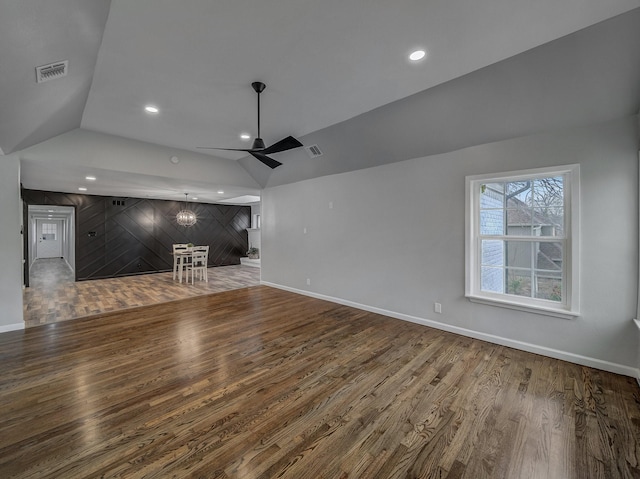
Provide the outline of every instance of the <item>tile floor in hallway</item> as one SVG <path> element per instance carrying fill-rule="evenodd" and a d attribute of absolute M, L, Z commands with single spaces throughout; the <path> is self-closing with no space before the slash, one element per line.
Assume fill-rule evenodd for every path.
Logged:
<path fill-rule="evenodd" d="M 24 290 L 23 295 L 25 327 L 28 327 L 51 323 L 113 311 L 145 306 L 213 293 L 253 286 L 260 284 L 260 268 L 238 265 L 209 268 L 208 272 L 209 282 L 196 281 L 194 285 L 172 280 L 172 272 L 147 274 L 115 278 L 75 282 L 72 271 L 64 260 L 56 258 L 36 260 L 30 270 L 30 286 Z"/>

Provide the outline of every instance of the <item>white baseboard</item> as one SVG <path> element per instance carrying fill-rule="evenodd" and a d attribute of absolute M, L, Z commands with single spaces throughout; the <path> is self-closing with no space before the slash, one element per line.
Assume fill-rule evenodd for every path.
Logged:
<path fill-rule="evenodd" d="M 476 331 L 426 319 L 369 306 L 351 301 L 302 290 L 264 281 L 260 284 L 340 304 L 406 321 L 412 322 L 437 329 L 521 350 L 577 364 L 636 378 L 640 385 L 640 369 L 559 350 Z"/>
<path fill-rule="evenodd" d="M 636 364 L 639 366 L 637 370 L 636 371 L 636 378 L 639 385 L 640 385 L 640 347 L 639 346 L 637 353 L 638 355 Z M 640 322 L 638 319 L 634 319 L 633 321 L 638 329 L 638 334 L 640 338 Z M 640 151 L 639 154 L 640 156 Z"/>
<path fill-rule="evenodd" d="M 25 324 L 26 323 L 22 322 L 21 323 L 17 323 L 5 325 L 0 325 L 0 333 L 8 332 L 18 330 L 25 329 Z"/>

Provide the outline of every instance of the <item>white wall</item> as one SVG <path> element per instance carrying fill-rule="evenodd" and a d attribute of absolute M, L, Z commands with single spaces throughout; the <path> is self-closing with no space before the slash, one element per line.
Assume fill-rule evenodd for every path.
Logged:
<path fill-rule="evenodd" d="M 22 250 L 20 230 L 21 220 L 21 205 L 19 191 L 19 159 L 17 155 L 0 156 L 0 263 L 2 267 L 0 275 L 0 332 L 23 328 L 22 287 Z"/>
<path fill-rule="evenodd" d="M 64 257 L 67 262 L 75 274 L 75 208 L 70 208 L 70 215 L 66 218 L 64 222 L 65 234 Z"/>
<path fill-rule="evenodd" d="M 417 321 L 437 320 L 440 327 L 600 367 L 632 374 L 636 356 L 636 336 L 633 325 L 638 289 L 638 138 L 637 119 L 633 117 L 601 125 L 493 143 L 453 152 L 270 188 L 263 191 L 262 282 L 353 303 Z M 573 321 L 468 302 L 464 296 L 465 176 L 572 163 L 581 163 L 582 212 L 581 235 L 581 316 Z M 433 302 L 442 302 L 443 314 L 433 313 Z"/>
<path fill-rule="evenodd" d="M 195 185 L 200 188 L 223 189 L 229 196 L 255 195 L 261 186 L 236 161 L 183 150 L 179 150 L 116 136 L 80 129 L 75 129 L 19 152 L 23 167 L 23 183 L 26 188 L 49 190 L 53 179 L 58 185 L 66 179 L 63 173 L 71 167 L 81 172 L 98 172 L 102 179 L 92 184 L 90 191 L 94 194 L 110 195 L 123 194 L 118 191 L 126 186 L 128 190 L 126 196 L 138 196 L 148 188 L 158 197 L 157 190 L 182 191 L 188 185 Z M 122 178 L 115 173 L 127 173 L 123 186 L 112 178 Z M 70 188 L 63 191 L 76 192 L 77 187 L 75 182 L 66 185 Z M 179 157 L 179 164 L 173 164 L 169 159 L 173 156 Z M 147 185 L 150 175 L 153 179 L 153 188 Z M 111 183 L 106 188 L 104 181 L 110 179 Z"/>
<path fill-rule="evenodd" d="M 248 237 L 249 243 L 249 247 L 257 247 L 262 253 L 261 246 L 261 231 L 257 231 L 249 231 Z M 260 215 L 261 219 L 261 203 L 251 204 L 251 227 L 252 229 L 256 227 L 255 220 L 256 215 Z"/>

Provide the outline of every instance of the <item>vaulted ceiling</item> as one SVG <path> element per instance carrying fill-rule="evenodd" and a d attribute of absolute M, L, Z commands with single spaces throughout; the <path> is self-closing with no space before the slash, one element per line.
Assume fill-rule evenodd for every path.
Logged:
<path fill-rule="evenodd" d="M 214 190 L 233 189 L 226 197 L 256 193 L 262 187 L 448 151 L 490 141 L 607 120 L 637 113 L 640 106 L 640 2 L 636 0 L 579 0 L 527 2 L 523 0 L 345 1 L 280 0 L 269 2 L 254 0 L 185 0 L 181 2 L 150 0 L 24 0 L 0 3 L 0 148 L 5 154 L 16 153 L 23 162 L 23 182 L 27 187 L 71 191 L 86 171 L 104 177 L 104 183 L 92 187 L 95 193 L 128 195 L 143 191 L 149 196 L 178 198 L 187 187 L 215 202 Z M 262 96 L 262 135 L 267 145 L 289 134 L 300 138 L 305 145 L 317 144 L 325 154 L 312 160 L 302 148 L 276 155 L 284 165 L 274 171 L 241 153 L 196 149 L 200 146 L 247 147 L 239 133 L 256 134 L 256 97 L 249 84 L 258 79 L 268 84 Z M 38 84 L 35 80 L 36 66 L 63 60 L 69 60 L 68 76 Z M 426 48 L 428 57 L 414 64 L 406 56 L 415 48 Z M 155 104 L 161 111 L 152 117 L 142 110 L 146 104 Z M 168 160 L 178 158 L 179 168 Z"/>

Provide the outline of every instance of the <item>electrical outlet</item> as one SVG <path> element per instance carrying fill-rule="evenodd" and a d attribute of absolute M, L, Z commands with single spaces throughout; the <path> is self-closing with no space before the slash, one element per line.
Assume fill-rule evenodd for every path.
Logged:
<path fill-rule="evenodd" d="M 303 229 L 303 234 L 307 234 L 307 229 L 305 226 Z"/>
<path fill-rule="evenodd" d="M 435 313 L 442 313 L 442 307 L 441 303 L 435 302 L 434 305 L 434 309 Z"/>
<path fill-rule="evenodd" d="M 306 279 L 306 283 L 308 286 L 312 283 L 311 282 L 310 278 L 308 278 Z"/>
<path fill-rule="evenodd" d="M 329 209 L 333 209 L 333 201 L 330 201 L 329 204 Z"/>

